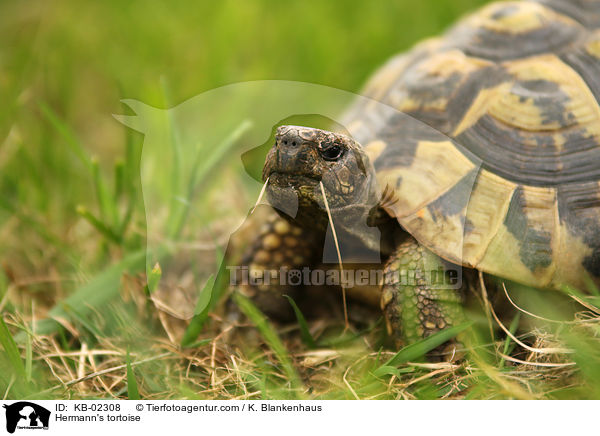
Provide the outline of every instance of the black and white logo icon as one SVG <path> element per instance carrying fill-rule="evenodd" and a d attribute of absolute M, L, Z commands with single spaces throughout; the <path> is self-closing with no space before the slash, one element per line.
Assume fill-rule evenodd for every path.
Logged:
<path fill-rule="evenodd" d="M 14 433 L 16 429 L 25 429 L 29 430 L 36 429 L 48 429 L 50 416 L 51 412 L 43 407 L 31 402 L 21 401 L 8 405 L 4 405 L 6 417 L 6 429 L 10 434 Z"/>

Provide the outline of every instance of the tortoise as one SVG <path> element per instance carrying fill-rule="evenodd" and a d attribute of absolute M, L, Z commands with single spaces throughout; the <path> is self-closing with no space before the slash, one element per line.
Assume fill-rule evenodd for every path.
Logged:
<path fill-rule="evenodd" d="M 383 272 L 367 300 L 379 299 L 390 333 L 404 343 L 418 340 L 458 322 L 468 280 L 448 280 L 451 271 L 476 270 L 542 289 L 558 289 L 565 285 L 581 289 L 600 279 L 600 0 L 542 0 L 492 3 L 461 20 L 441 37 L 424 41 L 406 53 L 395 56 L 375 73 L 362 92 L 365 97 L 348 109 L 340 129 L 323 130 L 311 127 L 285 125 L 278 127 L 275 142 L 267 156 L 263 171 L 267 197 L 279 212 L 269 215 L 256 241 L 250 246 L 244 260 L 253 272 L 283 267 L 300 270 L 320 265 L 332 234 L 330 220 L 344 246 L 343 265 L 357 253 L 375 253 Z M 301 288 L 272 281 L 243 287 L 264 311 L 275 317 L 288 307 L 283 294 L 297 295 Z M 294 217 L 280 211 L 296 200 Z M 443 269 L 443 280 L 431 273 Z"/>

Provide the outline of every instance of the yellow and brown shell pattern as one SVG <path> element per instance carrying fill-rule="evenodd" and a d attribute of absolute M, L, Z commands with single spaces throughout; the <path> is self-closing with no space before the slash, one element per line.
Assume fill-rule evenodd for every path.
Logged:
<path fill-rule="evenodd" d="M 371 98 L 356 104 L 347 114 L 346 125 L 353 136 L 364 146 L 375 168 L 379 185 L 395 188 L 396 201 L 388 210 L 421 243 L 448 260 L 537 287 L 557 287 L 566 284 L 585 289 L 585 276 L 600 279 L 600 0 L 547 0 L 493 3 L 472 14 L 450 29 L 442 38 L 425 41 L 406 54 L 396 56 L 383 66 L 367 84 L 364 95 Z M 395 110 L 382 110 L 386 105 Z"/>

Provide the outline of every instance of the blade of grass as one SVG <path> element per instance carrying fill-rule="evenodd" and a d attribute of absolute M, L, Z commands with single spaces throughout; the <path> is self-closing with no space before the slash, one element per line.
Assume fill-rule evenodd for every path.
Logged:
<path fill-rule="evenodd" d="M 129 400 L 139 400 L 141 399 L 138 388 L 137 381 L 135 377 L 135 374 L 131 365 L 129 350 L 127 350 L 126 359 L 126 363 L 127 367 L 126 371 L 127 381 L 127 391 Z"/>
<path fill-rule="evenodd" d="M 26 335 L 25 352 L 26 350 L 25 361 L 25 369 L 26 379 L 29 384 L 32 380 L 32 359 L 33 361 L 32 352 L 32 337 L 29 333 Z"/>
<path fill-rule="evenodd" d="M 425 338 L 420 341 L 405 347 L 400 350 L 379 368 L 374 371 L 374 376 L 380 376 L 379 372 L 380 370 L 384 373 L 388 370 L 383 370 L 380 368 L 389 367 L 394 367 L 406 362 L 414 360 L 424 356 L 428 352 L 458 335 L 460 333 L 472 325 L 472 322 L 467 322 L 445 329 Z"/>
<path fill-rule="evenodd" d="M 42 113 L 46 119 L 64 139 L 73 152 L 86 167 L 91 172 L 92 164 L 87 152 L 70 127 L 47 105 L 43 102 L 38 102 L 38 106 L 40 107 Z"/>
<path fill-rule="evenodd" d="M 170 189 L 172 194 L 170 200 L 169 209 L 169 215 L 167 219 L 166 230 L 169 237 L 174 239 L 177 235 L 176 231 L 178 222 L 178 218 L 181 211 L 182 206 L 176 196 L 183 194 L 182 165 L 182 156 L 180 132 L 179 132 L 175 117 L 175 113 L 173 109 L 170 87 L 168 82 L 165 76 L 161 76 L 160 80 L 165 106 L 169 108 L 166 112 L 166 126 L 170 141 L 169 145 L 172 152 L 172 166 L 170 174 Z"/>
<path fill-rule="evenodd" d="M 581 304 L 596 312 L 596 313 L 600 313 L 600 307 L 596 304 L 592 302 L 598 299 L 594 296 L 587 295 L 578 289 L 575 288 L 568 285 L 564 285 L 560 287 L 560 290 L 573 298 Z"/>
<path fill-rule="evenodd" d="M 576 288 L 569 285 L 562 285 L 561 287 L 560 285 L 560 290 L 568 295 L 573 295 L 579 298 L 584 299 L 589 296 L 583 292 Z"/>
<path fill-rule="evenodd" d="M 103 337 L 102 332 L 89 321 L 86 316 L 83 316 L 78 310 L 66 303 L 63 303 L 63 308 L 69 315 L 71 319 L 78 322 L 87 330 L 93 335 L 95 340 L 97 341 Z"/>
<path fill-rule="evenodd" d="M 3 319 L 0 317 L 0 342 L 9 361 L 17 376 L 21 377 L 26 378 L 26 371 L 18 349 L 17 345 Z"/>
<path fill-rule="evenodd" d="M 397 368 L 393 366 L 389 366 L 383 365 L 378 368 L 373 374 L 377 377 L 382 377 L 386 375 L 393 375 L 400 379 L 402 374 L 414 372 L 414 367 L 401 368 Z"/>
<path fill-rule="evenodd" d="M 192 202 L 193 198 L 198 186 L 202 184 L 213 169 L 214 170 L 229 154 L 229 153 L 237 144 L 242 135 L 252 127 L 252 122 L 245 120 L 224 140 L 212 150 L 212 152 L 207 156 L 203 153 L 198 153 L 190 175 L 187 194 L 185 201 L 181 201 L 182 207 L 180 217 L 173 231 L 175 237 L 179 236 L 185 225 L 189 212 L 189 206 Z"/>
<path fill-rule="evenodd" d="M 227 273 L 223 255 L 219 248 L 217 248 L 216 257 L 216 264 L 221 265 L 217 274 L 216 278 L 212 281 L 212 274 L 209 278 L 199 295 L 195 310 L 194 315 L 187 329 L 181 342 L 182 346 L 189 346 L 197 337 L 201 331 L 207 319 L 209 313 L 216 305 L 224 291 L 229 285 L 229 277 Z"/>
<path fill-rule="evenodd" d="M 370 332 L 376 328 L 381 324 L 382 320 L 380 318 L 377 322 L 363 329 L 350 333 L 344 331 L 340 334 L 333 337 L 321 339 L 317 342 L 317 346 L 326 348 L 333 347 L 342 346 L 358 339 Z"/>
<path fill-rule="evenodd" d="M 47 241 L 68 254 L 72 253 L 72 247 L 64 242 L 60 237 L 53 233 L 51 231 L 46 224 L 36 217 L 23 212 L 20 208 L 15 206 L 0 195 L 0 208 L 5 210 L 13 215 L 25 224 L 29 226 Z"/>
<path fill-rule="evenodd" d="M 119 245 L 121 244 L 122 240 L 119 234 L 117 234 L 108 226 L 104 224 L 101 220 L 96 217 L 83 206 L 79 205 L 76 209 L 77 214 L 79 215 L 87 221 L 99 232 L 112 242 Z"/>
<path fill-rule="evenodd" d="M 135 149 L 134 146 L 134 134 L 132 129 L 126 129 L 126 143 L 125 160 L 123 182 L 123 190 L 127 197 L 127 206 L 125 214 L 118 228 L 117 233 L 123 238 L 132 217 L 135 208 L 137 196 L 135 181 L 139 176 L 138 168 Z"/>
<path fill-rule="evenodd" d="M 200 333 L 204 324 L 206 317 L 206 310 L 210 303 L 212 291 L 214 288 L 215 280 L 213 280 L 214 275 L 211 274 L 200 293 L 198 299 L 195 310 L 195 314 L 187 328 L 183 336 L 181 343 L 181 347 L 188 347 L 192 345 Z"/>
<path fill-rule="evenodd" d="M 134 194 L 131 194 L 130 200 L 127 205 L 127 209 L 119 226 L 118 226 L 116 234 L 120 237 L 121 241 L 125 239 L 125 234 L 130 223 L 135 209 L 135 203 Z"/>
<path fill-rule="evenodd" d="M 511 323 L 509 327 L 509 331 L 514 335 L 517 329 L 521 316 L 521 312 L 517 312 Z M 503 350 L 503 355 L 509 355 L 510 348 L 514 347 L 514 343 L 511 344 L 511 337 L 507 335 L 504 343 Z M 504 366 L 505 361 L 504 357 L 501 357 L 498 367 L 501 368 Z"/>
<path fill-rule="evenodd" d="M 3 269 L 1 267 L 0 270 L 0 313 L 2 313 L 8 297 L 8 279 Z"/>
<path fill-rule="evenodd" d="M 36 190 L 39 192 L 45 192 L 47 185 L 47 181 L 42 177 L 39 162 L 28 152 L 27 148 L 23 146 L 19 148 L 18 153 L 19 162 L 22 168 L 22 171 L 28 174 L 28 181 L 35 185 Z"/>
<path fill-rule="evenodd" d="M 238 292 L 234 292 L 233 297 L 234 301 L 240 309 L 250 320 L 256 327 L 269 347 L 270 347 L 279 361 L 286 376 L 298 396 L 302 396 L 303 389 L 303 385 L 301 380 L 293 365 L 291 358 L 287 350 L 275 330 L 272 324 L 268 321 L 266 317 L 249 299 Z"/>
<path fill-rule="evenodd" d="M 157 288 L 159 283 L 162 276 L 162 270 L 159 263 L 157 262 L 148 275 L 146 288 L 148 295 L 152 294 Z"/>
<path fill-rule="evenodd" d="M 119 262 L 107 268 L 88 283 L 82 286 L 67 298 L 53 307 L 49 313 L 49 318 L 64 318 L 69 319 L 71 316 L 67 308 L 75 308 L 80 316 L 85 317 L 90 313 L 92 307 L 97 308 L 110 301 L 114 298 L 119 295 L 120 281 L 123 273 L 129 271 L 144 271 L 146 255 L 146 249 L 131 253 Z M 61 325 L 52 319 L 45 319 L 38 322 L 36 328 L 36 333 L 41 334 L 50 334 L 56 332 Z"/>
<path fill-rule="evenodd" d="M 118 207 L 116 203 L 116 199 L 112 196 L 108 189 L 102 176 L 97 158 L 93 157 L 91 160 L 93 181 L 99 207 L 100 211 L 100 215 L 102 219 L 110 223 L 107 227 L 111 229 L 118 225 Z"/>
<path fill-rule="evenodd" d="M 307 347 L 312 349 L 316 347 L 316 344 L 314 339 L 308 328 L 306 320 L 301 311 L 293 299 L 289 295 L 284 295 L 292 307 L 298 322 L 300 330 L 301 338 L 303 342 Z"/>
<path fill-rule="evenodd" d="M 125 180 L 124 182 L 125 174 L 125 162 L 121 160 L 117 160 L 114 165 L 114 197 L 116 202 L 124 194 L 124 190 Z"/>

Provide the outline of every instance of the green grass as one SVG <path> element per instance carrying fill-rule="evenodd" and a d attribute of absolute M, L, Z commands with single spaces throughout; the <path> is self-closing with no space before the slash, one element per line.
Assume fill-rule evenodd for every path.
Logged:
<path fill-rule="evenodd" d="M 129 350 L 126 355 L 127 375 L 127 395 L 128 399 L 133 400 L 140 400 L 141 398 L 139 393 L 138 386 L 134 371 L 131 365 Z"/>
<path fill-rule="evenodd" d="M 16 344 L 6 325 L 3 320 L 0 320 L 0 343 L 2 346 L 5 354 L 12 368 L 11 373 L 18 377 L 26 378 L 26 371 L 21 358 Z"/>
<path fill-rule="evenodd" d="M 247 139 L 248 123 L 243 119 L 229 120 L 235 126 L 214 149 L 194 143 L 195 156 L 168 156 L 181 171 L 154 171 L 157 186 L 182 192 L 154 211 L 161 225 L 151 228 L 146 214 L 140 167 L 144 136 L 118 123 L 111 114 L 134 114 L 119 101 L 130 98 L 165 109 L 203 92 L 227 84 L 249 80 L 286 79 L 320 84 L 356 92 L 379 64 L 422 38 L 438 34 L 459 16 L 481 4 L 483 0 L 443 0 L 360 2 L 230 2 L 101 2 L 81 4 L 72 0 L 50 4 L 40 1 L 0 3 L 1 66 L 0 149 L 0 391 L 4 398 L 467 398 L 600 398 L 600 357 L 598 351 L 597 298 L 581 296 L 588 307 L 577 306 L 577 323 L 538 323 L 523 314 L 509 317 L 506 325 L 529 345 L 541 348 L 560 345 L 574 350 L 569 356 L 531 353 L 503 336 L 490 337 L 485 316 L 474 310 L 474 325 L 463 332 L 470 340 L 466 360 L 459 364 L 422 362 L 423 353 L 458 332 L 458 328 L 399 351 L 390 342 L 379 319 L 353 321 L 347 331 L 342 318 L 307 319 L 292 300 L 298 322 L 282 325 L 268 321 L 246 300 L 238 296 L 236 300 L 244 317 L 232 320 L 221 293 L 212 294 L 212 276 L 223 255 L 218 249 L 230 223 L 245 215 L 259 192 L 244 185 L 227 164 Z M 546 301 L 546 295 L 510 287 L 519 297 L 519 305 L 549 318 L 572 319 L 570 312 Z M 176 149 L 187 141 L 171 119 L 166 125 L 168 149 Z M 179 239 L 212 248 L 178 255 L 171 245 Z M 260 168 L 262 156 L 248 156 L 247 168 Z M 203 290 L 189 283 L 207 283 Z M 146 238 L 154 242 L 148 254 Z"/>

